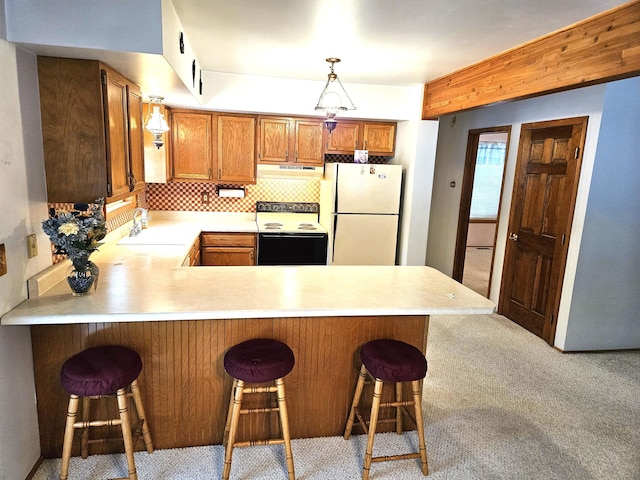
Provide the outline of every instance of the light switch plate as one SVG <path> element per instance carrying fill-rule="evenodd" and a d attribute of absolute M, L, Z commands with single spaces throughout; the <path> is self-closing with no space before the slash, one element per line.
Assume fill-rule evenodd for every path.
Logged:
<path fill-rule="evenodd" d="M 0 244 L 0 276 L 1 276 L 7 273 L 7 266 L 6 255 L 5 244 Z"/>
<path fill-rule="evenodd" d="M 33 258 L 37 256 L 38 255 L 37 238 L 35 233 L 34 233 L 27 236 L 28 254 L 28 258 Z"/>

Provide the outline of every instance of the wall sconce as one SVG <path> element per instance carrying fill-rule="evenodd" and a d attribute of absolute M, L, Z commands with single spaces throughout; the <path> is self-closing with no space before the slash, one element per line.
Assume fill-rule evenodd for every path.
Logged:
<path fill-rule="evenodd" d="M 332 57 L 325 60 L 330 64 L 330 70 L 327 81 L 314 110 L 319 110 L 324 111 L 326 115 L 325 124 L 330 133 L 332 132 L 337 124 L 336 116 L 339 111 L 356 110 L 356 107 L 346 91 L 337 75 L 334 71 L 334 63 L 340 63 L 341 59 Z"/>
<path fill-rule="evenodd" d="M 166 121 L 164 113 L 164 107 L 162 102 L 164 97 L 158 96 L 149 96 L 149 100 L 148 117 L 145 123 L 145 129 L 154 135 L 154 139 L 153 144 L 159 149 L 164 145 L 164 141 L 162 140 L 162 136 L 165 132 L 169 131 L 169 127 Z"/>

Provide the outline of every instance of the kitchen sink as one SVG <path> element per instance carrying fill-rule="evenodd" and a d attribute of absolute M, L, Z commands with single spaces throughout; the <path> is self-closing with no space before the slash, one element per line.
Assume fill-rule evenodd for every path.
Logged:
<path fill-rule="evenodd" d="M 199 233 L 199 229 L 193 228 L 171 227 L 153 226 L 143 230 L 137 236 L 125 236 L 116 243 L 119 245 L 187 245 L 192 243 Z"/>

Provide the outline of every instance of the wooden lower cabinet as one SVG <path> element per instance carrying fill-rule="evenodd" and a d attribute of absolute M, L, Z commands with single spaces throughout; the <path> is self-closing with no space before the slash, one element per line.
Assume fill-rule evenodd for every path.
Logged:
<path fill-rule="evenodd" d="M 194 243 L 191 248 L 189 254 L 189 266 L 196 266 L 201 265 L 201 240 L 199 236 L 198 238 Z"/>
<path fill-rule="evenodd" d="M 209 233 L 203 232 L 201 235 L 201 249 L 200 264 L 204 266 L 253 266 L 256 262 L 256 235 L 252 233 Z"/>
<path fill-rule="evenodd" d="M 60 367 L 69 357 L 87 348 L 107 344 L 119 344 L 136 350 L 142 358 L 143 368 L 139 381 L 146 414 L 155 447 L 159 449 L 221 444 L 232 381 L 223 369 L 224 354 L 230 347 L 248 339 L 264 337 L 282 340 L 293 350 L 296 360 L 295 367 L 285 380 L 290 428 L 293 439 L 342 435 L 360 366 L 359 349 L 363 343 L 378 338 L 395 338 L 426 351 L 429 316 L 384 316 L 277 318 L 125 322 L 31 326 L 38 417 L 42 457 L 48 458 L 61 457 L 68 396 L 60 383 Z M 278 422 L 267 422 L 262 414 L 241 419 L 238 437 L 244 441 L 277 434 Z M 122 451 L 121 441 L 91 446 L 94 453 Z M 92 415 L 106 415 L 106 409 L 114 406 L 96 401 L 92 408 Z M 389 401 L 394 393 L 390 386 L 383 391 L 383 401 Z M 362 398 L 363 405 L 372 395 L 368 384 Z M 394 425 L 379 423 L 379 431 L 388 431 Z M 212 283 L 211 288 L 233 289 L 235 285 L 218 285 Z M 75 442 L 73 454 L 79 455 L 79 442 Z M 137 450 L 144 449 L 143 441 L 136 443 Z M 408 420 L 405 427 L 413 428 Z"/>

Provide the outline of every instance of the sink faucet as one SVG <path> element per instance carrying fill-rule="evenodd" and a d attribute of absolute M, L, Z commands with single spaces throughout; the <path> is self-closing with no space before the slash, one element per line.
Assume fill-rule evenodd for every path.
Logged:
<path fill-rule="evenodd" d="M 148 213 L 146 209 L 142 208 L 136 208 L 133 215 L 133 224 L 130 230 L 129 236 L 133 237 L 141 233 L 142 229 L 147 227 L 149 219 Z M 138 223 L 136 219 L 139 213 L 140 215 L 140 222 Z"/>

